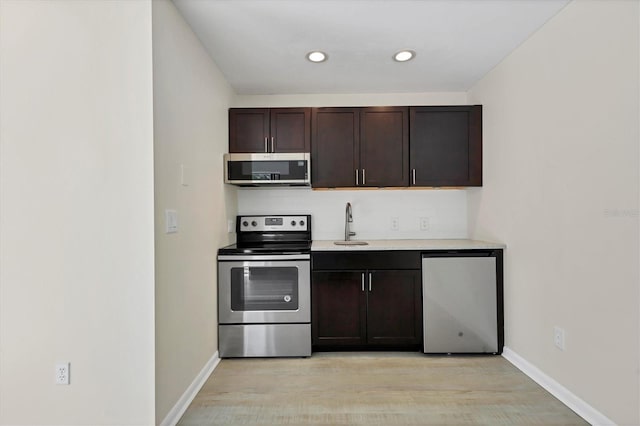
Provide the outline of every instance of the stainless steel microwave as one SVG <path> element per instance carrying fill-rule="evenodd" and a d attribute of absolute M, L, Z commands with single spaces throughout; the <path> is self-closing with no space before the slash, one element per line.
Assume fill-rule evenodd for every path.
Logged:
<path fill-rule="evenodd" d="M 226 153 L 224 157 L 224 163 L 225 183 L 243 186 L 309 186 L 311 173 L 310 166 L 310 153 Z"/>

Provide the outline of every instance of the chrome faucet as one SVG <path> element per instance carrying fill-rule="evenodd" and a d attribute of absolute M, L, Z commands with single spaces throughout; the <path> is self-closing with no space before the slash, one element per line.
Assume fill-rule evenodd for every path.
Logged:
<path fill-rule="evenodd" d="M 350 228 L 349 224 L 353 222 L 352 209 L 350 202 L 347 202 L 346 206 L 345 217 L 345 241 L 349 241 L 351 236 L 355 236 L 356 234 L 355 232 L 351 231 L 350 232 Z"/>

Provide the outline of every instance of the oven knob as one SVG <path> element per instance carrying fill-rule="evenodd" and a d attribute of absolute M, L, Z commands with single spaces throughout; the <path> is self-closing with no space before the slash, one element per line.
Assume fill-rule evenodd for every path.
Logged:
<path fill-rule="evenodd" d="M 304 226 L 305 224 L 305 222 L 301 220 L 300 223 L 299 221 L 300 226 Z"/>
<path fill-rule="evenodd" d="M 295 221 L 291 221 L 291 225 L 294 226 L 296 225 L 296 222 Z"/>
<path fill-rule="evenodd" d="M 251 225 L 255 227 L 256 225 L 257 227 L 257 222 L 255 221 L 253 221 L 252 220 Z"/>
<path fill-rule="evenodd" d="M 284 301 L 286 302 L 290 302 L 291 300 L 291 296 L 289 295 L 285 295 L 284 297 Z"/>
<path fill-rule="evenodd" d="M 250 224 L 246 221 L 243 221 L 242 224 L 245 228 L 246 227 Z"/>

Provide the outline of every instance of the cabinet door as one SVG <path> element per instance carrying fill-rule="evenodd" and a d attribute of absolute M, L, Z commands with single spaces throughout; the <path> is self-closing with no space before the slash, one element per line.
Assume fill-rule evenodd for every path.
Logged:
<path fill-rule="evenodd" d="M 422 332 L 421 279 L 419 270 L 375 270 L 370 272 L 370 285 L 367 298 L 368 309 L 367 326 L 368 343 L 378 345 L 412 345 L 421 343 Z"/>
<path fill-rule="evenodd" d="M 409 153 L 408 134 L 408 107 L 372 107 L 362 109 L 361 116 L 360 164 L 361 174 L 361 185 L 377 187 L 392 186 L 408 186 L 409 181 L 408 160 Z"/>
<path fill-rule="evenodd" d="M 314 345 L 337 346 L 361 345 L 366 343 L 366 293 L 362 290 L 364 271 L 314 271 L 312 275 L 312 341 Z"/>
<path fill-rule="evenodd" d="M 312 126 L 313 136 L 311 165 L 312 173 L 312 186 L 324 188 L 331 187 L 356 187 L 356 175 L 358 171 L 359 147 L 360 132 L 359 131 L 360 113 L 358 108 L 313 108 L 312 113 Z"/>
<path fill-rule="evenodd" d="M 310 152 L 310 135 L 311 115 L 310 108 L 275 108 L 270 110 L 270 134 L 269 147 L 271 152 L 288 153 Z"/>
<path fill-rule="evenodd" d="M 411 184 L 417 186 L 482 186 L 482 106 L 462 106 L 460 107 L 410 107 L 410 152 Z"/>
<path fill-rule="evenodd" d="M 229 152 L 236 153 L 253 153 L 268 152 L 269 132 L 269 109 L 229 109 Z"/>

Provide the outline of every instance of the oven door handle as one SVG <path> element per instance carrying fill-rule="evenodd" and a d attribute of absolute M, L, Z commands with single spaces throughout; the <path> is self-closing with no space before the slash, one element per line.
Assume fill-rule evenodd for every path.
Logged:
<path fill-rule="evenodd" d="M 220 261 L 248 261 L 271 260 L 310 260 L 310 254 L 287 254 L 285 255 L 220 255 L 216 258 Z"/>

